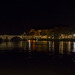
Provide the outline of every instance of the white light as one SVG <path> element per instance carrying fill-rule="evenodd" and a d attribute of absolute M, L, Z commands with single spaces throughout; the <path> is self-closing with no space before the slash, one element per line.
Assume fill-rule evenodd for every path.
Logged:
<path fill-rule="evenodd" d="M 48 38 L 50 38 L 49 36 Z"/>
<path fill-rule="evenodd" d="M 75 36 L 75 34 L 72 35 Z"/>

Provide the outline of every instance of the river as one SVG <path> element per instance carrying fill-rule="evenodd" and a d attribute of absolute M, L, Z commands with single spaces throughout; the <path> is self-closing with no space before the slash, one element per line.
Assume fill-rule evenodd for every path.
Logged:
<path fill-rule="evenodd" d="M 5 50 L 11 51 L 10 50 L 18 48 L 19 50 L 19 48 L 25 50 L 25 51 L 29 50 L 29 52 L 35 51 L 40 52 L 44 52 L 51 53 L 49 52 L 54 53 L 64 54 L 65 53 L 70 54 L 71 52 L 75 52 L 75 41 L 70 42 L 72 41 L 39 41 L 33 40 L 29 40 L 27 41 L 13 42 L 4 42 L 0 43 L 0 50 L 6 51 Z"/>
<path fill-rule="evenodd" d="M 4 42 L 0 43 L 0 71 L 1 75 L 72 75 L 70 74 L 75 75 L 75 41 L 42 41 L 32 40 L 28 40 L 28 41 L 12 42 Z"/>

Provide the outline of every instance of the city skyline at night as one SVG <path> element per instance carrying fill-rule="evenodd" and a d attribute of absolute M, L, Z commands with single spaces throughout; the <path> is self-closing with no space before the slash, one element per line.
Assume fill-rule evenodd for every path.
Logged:
<path fill-rule="evenodd" d="M 33 0 L 1 0 L 0 3 L 0 75 L 75 75 L 75 1 L 73 0 Z"/>

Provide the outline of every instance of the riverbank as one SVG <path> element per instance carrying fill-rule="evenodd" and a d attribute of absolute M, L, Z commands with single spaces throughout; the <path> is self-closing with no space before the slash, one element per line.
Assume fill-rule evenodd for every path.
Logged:
<path fill-rule="evenodd" d="M 75 39 L 38 39 L 38 41 L 75 41 Z"/>

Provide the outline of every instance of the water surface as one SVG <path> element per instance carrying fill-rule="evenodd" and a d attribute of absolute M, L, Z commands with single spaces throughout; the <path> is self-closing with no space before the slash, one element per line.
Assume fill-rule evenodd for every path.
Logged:
<path fill-rule="evenodd" d="M 1 75 L 7 75 L 5 74 L 10 75 L 72 75 L 70 74 L 74 75 L 73 74 L 75 75 L 75 41 L 42 41 L 28 40 L 28 41 L 12 42 L 4 42 L 0 43 L 0 71 Z"/>
<path fill-rule="evenodd" d="M 9 52 L 9 50 L 17 48 L 19 49 L 20 48 L 25 50 L 25 51 L 29 50 L 29 52 L 35 51 L 40 52 L 47 52 L 51 53 L 49 52 L 54 53 L 64 54 L 65 53 L 70 54 L 71 52 L 75 52 L 75 41 L 71 42 L 72 41 L 39 41 L 33 40 L 29 40 L 27 41 L 13 42 L 2 42 L 0 45 L 0 50 L 5 50 L 3 51 L 8 50 Z"/>

